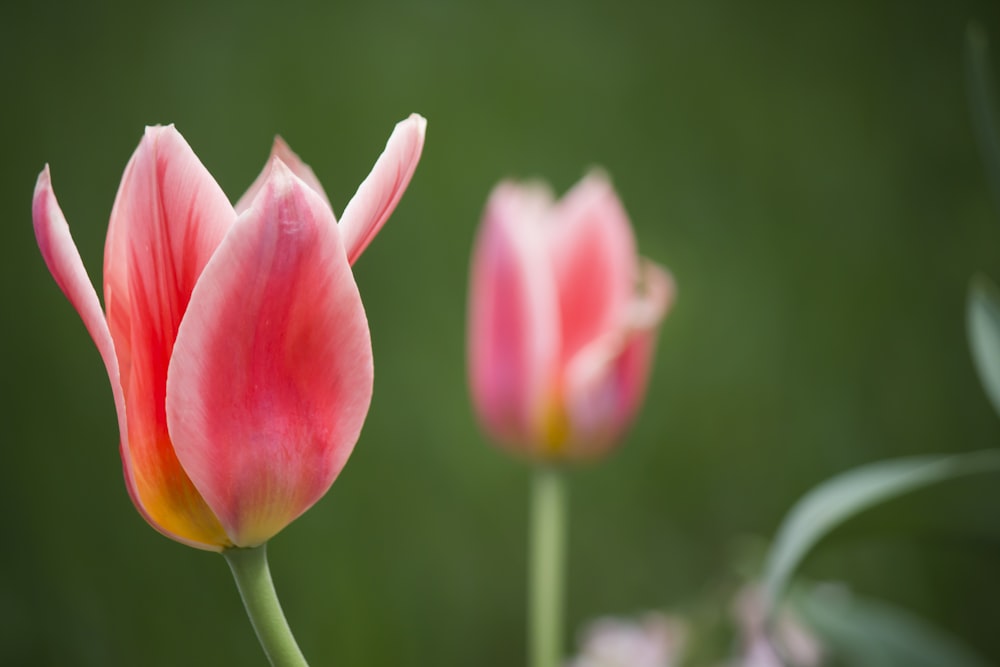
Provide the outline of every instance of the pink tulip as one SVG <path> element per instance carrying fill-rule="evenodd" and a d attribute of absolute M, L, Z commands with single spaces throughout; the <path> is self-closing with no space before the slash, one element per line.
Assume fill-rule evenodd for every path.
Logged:
<path fill-rule="evenodd" d="M 589 174 L 557 203 L 545 187 L 501 182 L 491 194 L 473 254 L 469 306 L 468 350 L 473 402 L 484 427 L 496 440 L 539 460 L 584 459 L 602 453 L 619 440 L 634 417 L 644 395 L 658 329 L 674 297 L 673 278 L 659 266 L 638 257 L 629 220 L 609 181 L 599 173 Z"/>
<path fill-rule="evenodd" d="M 52 188 L 48 165 L 38 177 L 32 208 L 36 238 L 50 272 L 80 316 L 98 348 L 110 378 L 120 428 L 120 449 L 127 488 L 137 509 L 156 530 L 179 542 L 209 550 L 261 545 L 321 498 L 343 467 L 359 435 L 370 402 L 373 378 L 370 329 L 350 266 L 386 221 L 408 184 L 422 150 L 426 120 L 416 114 L 397 125 L 380 158 L 347 207 L 339 225 L 314 174 L 279 138 L 261 175 L 235 208 L 174 126 L 148 128 L 123 175 L 110 220 L 104 258 L 104 311 L 82 262 Z"/>

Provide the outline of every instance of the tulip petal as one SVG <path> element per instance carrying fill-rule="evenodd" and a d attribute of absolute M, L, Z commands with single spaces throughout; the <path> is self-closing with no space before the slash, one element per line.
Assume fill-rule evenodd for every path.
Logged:
<path fill-rule="evenodd" d="M 369 327 L 338 229 L 325 202 L 275 157 L 269 176 L 249 209 L 238 220 L 209 263 L 193 293 L 174 348 L 167 388 L 167 415 L 175 450 L 187 473 L 238 547 L 263 543 L 322 497 L 345 463 L 359 435 L 370 402 L 373 374 Z"/>
<path fill-rule="evenodd" d="M 112 388 L 121 433 L 127 433 L 123 394 L 119 377 L 119 369 L 113 340 L 96 292 L 90 280 L 71 235 L 69 228 L 52 188 L 49 168 L 47 164 L 38 177 L 33 199 L 33 219 L 36 238 L 43 257 L 50 272 L 66 297 L 77 311 L 98 349 L 106 368 Z"/>
<path fill-rule="evenodd" d="M 329 200 L 320 182 L 312 170 L 289 146 L 280 136 L 276 136 L 272 148 L 269 158 L 265 164 L 264 168 L 246 192 L 235 205 L 236 214 L 241 214 L 249 208 L 254 198 L 260 190 L 267 179 L 271 166 L 274 162 L 272 158 L 277 157 L 294 173 L 323 198 L 330 207 Z"/>
<path fill-rule="evenodd" d="M 606 177 L 595 171 L 587 176 L 564 196 L 556 206 L 553 223 L 549 227 L 549 241 L 558 282 L 560 316 L 563 340 L 562 359 L 566 361 L 577 354 L 582 346 L 612 330 L 621 320 L 631 298 L 637 275 L 635 240 L 626 212 Z"/>
<path fill-rule="evenodd" d="M 202 548 L 217 549 L 230 545 L 221 525 L 197 492 L 176 457 L 168 432 L 165 408 L 167 372 L 176 334 L 190 297 L 204 267 L 236 216 L 223 192 L 174 127 L 150 127 L 127 166 L 112 212 L 105 252 L 105 300 L 111 334 L 115 342 L 129 430 L 123 440 L 130 492 L 145 516 L 161 531 Z"/>
<path fill-rule="evenodd" d="M 596 340 L 583 348 L 568 366 L 566 380 L 566 402 L 573 446 L 569 453 L 578 457 L 588 457 L 602 453 L 619 439 L 638 411 L 645 393 L 659 326 L 673 302 L 675 291 L 673 277 L 662 268 L 646 261 L 643 267 L 643 291 L 632 299 L 623 327 Z"/>
<path fill-rule="evenodd" d="M 541 438 L 555 380 L 559 336 L 554 275 L 546 269 L 550 266 L 542 225 L 551 204 L 551 195 L 536 188 L 522 188 L 510 183 L 501 183 L 491 194 L 473 252 L 468 309 L 468 339 L 470 383 L 473 401 L 482 422 L 494 437 L 510 444 L 527 446 Z"/>
<path fill-rule="evenodd" d="M 344 210 L 340 224 L 349 263 L 353 264 L 384 224 L 396 206 L 413 175 L 422 151 L 427 121 L 419 114 L 411 114 L 409 118 L 397 124 L 387 143 L 385 148 L 372 169 Z"/>

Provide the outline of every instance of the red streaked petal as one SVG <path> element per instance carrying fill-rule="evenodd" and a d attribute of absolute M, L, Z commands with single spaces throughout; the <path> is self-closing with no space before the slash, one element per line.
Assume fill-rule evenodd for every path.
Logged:
<path fill-rule="evenodd" d="M 603 336 L 581 349 L 567 367 L 565 396 L 570 430 L 571 456 L 586 457 L 599 454 L 618 441 L 635 416 L 643 400 L 651 367 L 660 324 L 671 306 L 676 295 L 672 275 L 651 261 L 643 264 L 643 290 L 632 298 L 621 328 Z"/>
<path fill-rule="evenodd" d="M 174 447 L 184 467 L 237 546 L 262 544 L 324 495 L 346 461 L 358 437 L 370 402 L 373 376 L 370 336 L 366 316 L 332 213 L 318 195 L 275 158 L 270 175 L 249 210 L 240 217 L 208 265 L 196 288 L 176 341 L 167 388 L 167 415 Z"/>
<path fill-rule="evenodd" d="M 423 148 L 427 120 L 417 114 L 411 114 L 407 119 L 397 124 L 384 149 L 373 168 L 345 208 L 340 223 L 340 227 L 349 262 L 353 264 L 382 227 L 400 200 L 415 170 Z"/>
<path fill-rule="evenodd" d="M 563 339 L 562 359 L 569 360 L 585 345 L 609 331 L 620 322 L 632 294 L 637 275 L 637 259 L 634 236 L 626 213 L 610 183 L 602 174 L 596 172 L 588 175 L 562 198 L 556 206 L 552 223 L 548 228 L 559 293 L 559 305 Z"/>
<path fill-rule="evenodd" d="M 96 345 L 104 362 L 110 381 L 118 418 L 124 474 L 128 491 L 141 515 L 156 529 L 170 538 L 199 548 L 216 549 L 214 544 L 201 542 L 187 531 L 180 533 L 149 511 L 139 495 L 128 443 L 128 425 L 118 361 L 110 331 L 95 290 L 87 275 L 51 186 L 49 170 L 47 166 L 38 178 L 33 201 L 33 214 L 36 237 L 44 259 L 57 283 L 79 314 Z"/>
<path fill-rule="evenodd" d="M 117 350 L 129 431 L 123 443 L 125 465 L 130 469 L 134 498 L 156 527 L 189 543 L 216 550 L 229 544 L 218 521 L 196 491 L 176 457 L 168 434 L 165 409 L 167 370 L 176 334 L 192 291 L 204 267 L 236 216 L 223 192 L 182 137 L 172 126 L 148 128 L 125 171 L 112 212 L 105 250 L 105 300 L 111 334 Z"/>
<path fill-rule="evenodd" d="M 559 338 L 555 283 L 541 225 L 551 202 L 551 196 L 534 188 L 522 188 L 511 183 L 501 183 L 491 194 L 472 256 L 468 314 L 468 347 L 470 384 L 473 402 L 482 422 L 496 439 L 525 447 L 543 440 L 544 419 L 557 377 Z"/>
<path fill-rule="evenodd" d="M 309 165 L 302 161 L 299 157 L 280 136 L 276 135 L 269 158 L 266 163 L 264 168 L 247 191 L 235 205 L 236 214 L 241 214 L 251 206 L 253 200 L 267 179 L 271 166 L 274 162 L 272 158 L 277 157 L 294 173 L 322 197 L 329 207 L 329 200 L 320 182 Z"/>

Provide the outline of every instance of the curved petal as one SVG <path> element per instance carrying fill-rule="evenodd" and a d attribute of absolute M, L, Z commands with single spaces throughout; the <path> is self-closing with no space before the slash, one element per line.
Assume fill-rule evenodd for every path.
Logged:
<path fill-rule="evenodd" d="M 271 166 L 274 162 L 272 158 L 277 157 L 294 173 L 322 197 L 329 207 L 329 200 L 320 182 L 312 170 L 288 145 L 280 136 L 276 136 L 272 148 L 269 158 L 266 162 L 264 168 L 247 191 L 235 205 L 236 214 L 241 214 L 251 206 L 254 198 L 260 190 L 268 177 Z"/>
<path fill-rule="evenodd" d="M 551 205 L 551 196 L 534 188 L 522 188 L 510 183 L 500 183 L 491 194 L 472 256 L 468 314 L 468 360 L 472 400 L 482 422 L 494 438 L 524 447 L 546 441 L 546 416 L 549 409 L 557 373 L 559 330 L 555 283 L 541 225 Z"/>
<path fill-rule="evenodd" d="M 340 227 L 349 262 L 353 264 L 384 224 L 402 196 L 415 170 L 423 148 L 427 120 L 417 114 L 411 114 L 409 118 L 397 124 L 383 151 L 370 172 L 346 207 L 341 218 Z"/>
<path fill-rule="evenodd" d="M 106 368 L 112 388 L 121 434 L 127 433 L 123 394 L 119 377 L 119 367 L 111 334 L 95 290 L 87 274 L 51 185 L 49 168 L 47 164 L 38 177 L 34 193 L 32 211 L 36 239 L 48 269 L 66 297 L 77 311 L 97 347 Z"/>
<path fill-rule="evenodd" d="M 127 419 L 120 379 L 119 365 L 110 331 L 95 290 L 73 240 L 67 223 L 52 188 L 49 168 L 47 164 L 37 179 L 32 207 L 34 230 L 39 248 L 49 270 L 59 287 L 78 313 L 97 348 L 107 371 L 112 390 L 121 437 L 121 453 L 126 457 Z M 130 479 L 130 466 L 122 462 L 127 485 L 131 495 L 133 486 Z"/>
<path fill-rule="evenodd" d="M 601 453 L 618 440 L 634 418 L 644 397 L 660 324 L 671 306 L 675 295 L 674 281 L 669 272 L 650 262 L 645 262 L 643 269 L 643 291 L 635 296 L 629 307 L 623 327 L 598 339 L 581 350 L 568 366 L 566 380 L 566 404 L 570 430 L 571 456 L 587 457 Z"/>
<path fill-rule="evenodd" d="M 633 233 L 626 213 L 607 178 L 597 172 L 588 175 L 565 195 L 557 205 L 552 223 L 549 227 L 549 241 L 557 276 L 563 341 L 562 360 L 569 360 L 585 345 L 608 332 L 620 323 L 631 297 L 637 276 L 637 255 Z"/>
<path fill-rule="evenodd" d="M 267 540 L 322 497 L 344 465 L 359 435 L 370 402 L 373 376 L 369 329 L 361 301 L 333 215 L 321 198 L 276 158 L 267 179 L 250 209 L 239 218 L 206 268 L 195 290 L 176 341 L 167 388 L 167 415 L 175 450 L 187 473 L 237 546 L 253 546 Z"/>
<path fill-rule="evenodd" d="M 149 127 L 126 168 L 112 212 L 105 250 L 105 299 L 111 335 L 115 342 L 128 421 L 128 436 L 123 438 L 123 457 L 131 494 L 145 516 L 161 531 L 204 548 L 219 549 L 229 544 L 219 522 L 192 485 L 176 457 L 168 434 L 165 407 L 167 371 L 176 333 L 200 274 L 236 215 L 222 191 L 174 127 Z"/>

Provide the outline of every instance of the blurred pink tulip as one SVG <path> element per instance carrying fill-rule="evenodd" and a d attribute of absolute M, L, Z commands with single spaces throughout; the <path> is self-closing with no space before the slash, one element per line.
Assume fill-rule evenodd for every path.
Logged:
<path fill-rule="evenodd" d="M 370 330 L 350 265 L 386 221 L 410 180 L 422 150 L 426 120 L 416 114 L 396 126 L 384 152 L 347 207 L 339 225 L 313 173 L 279 138 L 261 175 L 235 208 L 174 126 L 148 128 L 123 175 L 110 220 L 104 256 L 104 311 L 83 264 L 53 191 L 48 166 L 39 174 L 32 209 L 36 238 L 50 272 L 80 316 L 98 348 L 111 381 L 120 430 L 120 450 L 128 492 L 139 511 L 156 530 L 180 542 L 209 551 L 263 544 L 323 496 L 349 457 L 368 411 L 373 379 Z"/>
<path fill-rule="evenodd" d="M 619 440 L 636 414 L 644 394 L 659 326 L 674 298 L 674 282 L 664 269 L 638 257 L 630 222 L 612 186 L 602 174 L 592 172 L 557 202 L 545 187 L 501 182 L 490 196 L 473 254 L 468 312 L 468 352 L 472 399 L 483 426 L 496 440 L 539 460 L 585 459 L 602 453 Z"/>

